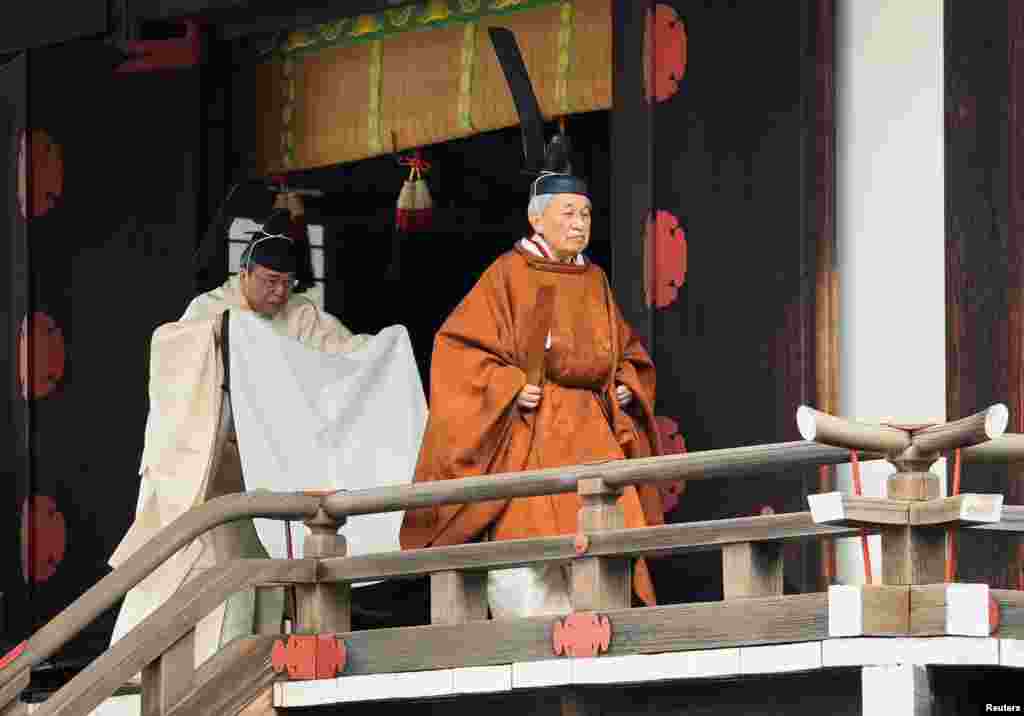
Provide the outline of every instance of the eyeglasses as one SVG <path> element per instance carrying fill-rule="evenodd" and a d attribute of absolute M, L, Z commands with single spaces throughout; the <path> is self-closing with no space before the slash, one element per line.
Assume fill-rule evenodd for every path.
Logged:
<path fill-rule="evenodd" d="M 278 289 L 289 292 L 295 288 L 297 284 L 297 280 L 291 277 L 272 277 L 263 275 L 254 271 L 249 271 L 252 277 L 268 294 Z"/>

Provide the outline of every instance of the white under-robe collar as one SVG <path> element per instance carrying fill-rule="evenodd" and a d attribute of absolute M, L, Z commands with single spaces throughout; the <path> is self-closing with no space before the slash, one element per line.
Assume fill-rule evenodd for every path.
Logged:
<path fill-rule="evenodd" d="M 534 234 L 532 237 L 524 238 L 519 241 L 519 245 L 525 250 L 534 255 L 543 258 L 548 258 L 534 243 L 540 244 L 547 253 L 551 256 L 555 256 L 549 245 L 540 235 Z M 580 266 L 584 265 L 585 261 L 582 253 L 576 255 L 570 263 Z"/>

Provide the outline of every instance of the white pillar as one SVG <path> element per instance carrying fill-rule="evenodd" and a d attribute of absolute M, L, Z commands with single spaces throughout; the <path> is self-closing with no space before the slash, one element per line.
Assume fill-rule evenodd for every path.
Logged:
<path fill-rule="evenodd" d="M 888 716 L 928 716 L 932 713 L 933 699 L 926 665 L 899 664 L 880 666 L 865 666 L 862 670 L 862 715 L 869 716 L 884 714 Z"/>
<path fill-rule="evenodd" d="M 837 236 L 840 279 L 840 413 L 853 419 L 876 420 L 887 417 L 904 420 L 945 419 L 944 162 L 942 0 L 839 0 L 836 34 Z M 838 547 L 838 577 L 844 583 L 863 582 L 863 564 L 858 540 L 842 540 Z M 865 496 L 883 496 L 886 476 L 894 470 L 886 463 L 861 465 Z M 840 469 L 838 490 L 852 491 L 849 467 Z M 878 540 L 873 537 L 872 566 L 877 579 L 881 567 Z M 933 471 L 944 476 L 944 465 L 935 465 Z"/>

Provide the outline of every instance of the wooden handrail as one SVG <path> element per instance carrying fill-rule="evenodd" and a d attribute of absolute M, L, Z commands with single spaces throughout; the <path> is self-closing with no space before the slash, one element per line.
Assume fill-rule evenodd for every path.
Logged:
<path fill-rule="evenodd" d="M 24 652 L 0 673 L 0 707 L 9 702 L 7 684 L 49 657 L 102 613 L 111 607 L 173 554 L 196 538 L 219 525 L 245 518 L 260 517 L 276 519 L 301 519 L 313 517 L 319 509 L 320 499 L 306 495 L 259 491 L 219 497 L 188 511 L 159 533 L 116 569 L 98 582 L 31 637 Z"/>
<path fill-rule="evenodd" d="M 844 463 L 850 460 L 850 450 L 804 441 L 785 442 L 636 459 L 609 461 L 556 468 L 462 478 L 410 485 L 384 487 L 350 492 L 340 491 L 326 497 L 323 504 L 325 512 L 335 518 L 412 509 L 448 504 L 462 504 L 492 500 L 576 492 L 578 480 L 598 478 L 613 487 L 680 480 L 733 477 L 748 477 L 767 472 L 800 467 Z M 882 455 L 867 453 L 862 456 L 862 460 L 881 459 Z"/>
<path fill-rule="evenodd" d="M 316 560 L 242 559 L 212 568 L 186 584 L 126 636 L 100 655 L 38 708 L 38 716 L 87 716 L 125 682 L 162 654 L 233 593 L 267 582 L 314 581 L 316 573 Z"/>
<path fill-rule="evenodd" d="M 477 543 L 394 552 L 322 559 L 317 578 L 323 582 L 345 581 L 355 583 L 386 578 L 417 576 L 440 572 L 458 570 L 486 571 L 546 563 L 567 562 L 584 555 L 577 554 L 574 535 Z M 585 556 L 653 556 L 683 553 L 748 542 L 804 540 L 827 536 L 834 538 L 856 536 L 860 530 L 814 523 L 810 512 L 801 512 L 636 528 L 618 529 L 589 533 Z"/>
<path fill-rule="evenodd" d="M 1000 437 L 965 448 L 960 452 L 963 462 L 994 463 L 1008 463 L 1024 461 L 1024 434 L 1006 433 Z"/>

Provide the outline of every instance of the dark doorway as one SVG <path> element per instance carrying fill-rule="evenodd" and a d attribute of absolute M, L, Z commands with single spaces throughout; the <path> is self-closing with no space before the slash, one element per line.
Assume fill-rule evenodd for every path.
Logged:
<path fill-rule="evenodd" d="M 414 233 L 395 233 L 396 198 L 408 173 L 396 154 L 291 174 L 296 185 L 323 189 L 324 197 L 306 201 L 308 221 L 325 227 L 325 308 L 356 333 L 375 333 L 389 325 L 402 324 L 409 330 L 425 390 L 429 387 L 429 363 L 435 333 L 495 257 L 508 250 L 530 229 L 526 217 L 530 178 L 522 173 L 523 157 L 520 129 L 516 127 L 422 148 L 423 157 L 432 164 L 427 177 L 435 208 L 430 230 Z M 594 204 L 594 222 L 588 256 L 610 274 L 611 240 L 609 229 L 609 128 L 607 111 L 569 117 L 566 130 L 574 144 L 574 169 L 588 179 Z"/>

